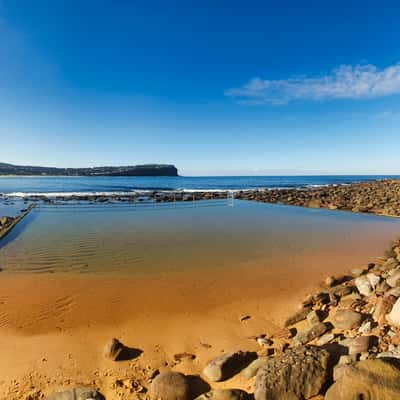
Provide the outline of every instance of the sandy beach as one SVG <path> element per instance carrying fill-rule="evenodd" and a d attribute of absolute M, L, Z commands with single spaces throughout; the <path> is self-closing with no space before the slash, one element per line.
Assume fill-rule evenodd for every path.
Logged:
<path fill-rule="evenodd" d="M 317 256 L 307 267 L 307 275 L 277 265 L 275 271 L 269 271 L 261 266 L 245 266 L 228 271 L 198 272 L 139 277 L 99 275 L 25 274 L 21 275 L 3 274 L 0 283 L 0 343 L 2 376 L 0 386 L 1 399 L 40 399 L 54 391 L 79 385 L 95 386 L 110 400 L 126 398 L 132 388 L 117 385 L 120 379 L 133 378 L 145 388 L 138 398 L 147 398 L 150 376 L 157 370 L 169 369 L 199 376 L 205 364 L 214 357 L 224 352 L 237 350 L 260 351 L 255 338 L 266 334 L 270 335 L 279 330 L 283 320 L 307 294 L 317 290 L 321 281 L 326 275 L 344 273 L 349 266 L 362 266 L 380 253 L 380 248 L 371 242 L 364 254 L 353 254 L 351 264 L 343 265 L 340 255 L 336 257 Z M 115 362 L 104 359 L 102 352 L 105 343 L 115 336 L 132 349 L 131 360 Z M 226 383 L 218 383 L 214 387 L 238 387 L 253 392 L 253 383 L 239 376 Z M 174 358 L 181 353 L 193 354 L 195 358 L 187 356 L 178 361 Z M 325 265 L 325 269 L 317 268 L 321 263 Z"/>
<path fill-rule="evenodd" d="M 237 201 L 231 206 L 223 200 L 216 203 L 199 202 L 170 208 L 156 205 L 150 208 L 140 208 L 117 204 L 102 205 L 90 204 L 39 205 L 6 236 L 1 249 L 0 310 L 0 343 L 1 359 L 0 400 L 39 400 L 59 391 L 82 386 L 96 388 L 107 400 L 128 399 L 148 400 L 152 379 L 161 372 L 172 370 L 191 376 L 191 398 L 216 388 L 239 388 L 251 394 L 255 391 L 255 379 L 245 379 L 242 373 L 222 382 L 209 382 L 203 371 L 208 362 L 218 356 L 237 351 L 256 352 L 259 357 L 266 356 L 271 349 L 261 345 L 259 339 L 274 337 L 274 353 L 278 354 L 293 344 L 282 329 L 287 317 L 297 310 L 307 296 L 323 290 L 326 276 L 343 276 L 355 268 L 364 271 L 380 257 L 398 232 L 399 219 L 339 211 L 263 204 L 255 201 Z M 123 360 L 113 361 L 104 356 L 104 347 L 114 337 L 126 345 Z M 327 306 L 316 301 L 314 310 L 325 312 Z M 293 332 L 299 332 L 307 327 L 300 320 Z M 335 310 L 337 300 L 334 294 L 328 306 Z M 329 325 L 325 325 L 316 325 L 325 331 Z M 337 338 L 344 333 L 334 331 Z"/>

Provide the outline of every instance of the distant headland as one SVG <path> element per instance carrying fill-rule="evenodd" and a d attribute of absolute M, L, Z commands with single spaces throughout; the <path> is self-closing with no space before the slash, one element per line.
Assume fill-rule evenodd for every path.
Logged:
<path fill-rule="evenodd" d="M 174 165 L 160 164 L 153 164 L 130 166 L 107 166 L 99 167 L 77 168 L 61 168 L 53 167 L 31 166 L 22 166 L 5 163 L 0 163 L 0 176 L 12 175 L 25 176 L 178 176 L 178 170 Z"/>

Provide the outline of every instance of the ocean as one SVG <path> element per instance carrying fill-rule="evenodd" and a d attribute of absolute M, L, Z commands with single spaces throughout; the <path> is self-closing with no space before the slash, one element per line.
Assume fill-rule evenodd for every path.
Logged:
<path fill-rule="evenodd" d="M 0 177 L 0 193 L 11 195 L 20 196 L 39 194 L 50 196 L 60 194 L 64 195 L 85 194 L 107 194 L 173 190 L 197 191 L 240 190 L 270 188 L 292 188 L 313 187 L 332 184 L 348 184 L 354 182 L 361 182 L 379 179 L 386 179 L 399 178 L 400 176 L 386 175 L 327 175 L 325 176 L 241 176 L 207 177 L 78 177 Z"/>

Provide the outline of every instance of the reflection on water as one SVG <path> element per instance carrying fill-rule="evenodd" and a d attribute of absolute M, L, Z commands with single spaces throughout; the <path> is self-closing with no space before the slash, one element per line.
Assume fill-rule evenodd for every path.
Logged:
<path fill-rule="evenodd" d="M 80 205 L 44 208 L 33 211 L 10 236 L 0 250 L 0 265 L 7 272 L 59 272 L 162 273 L 191 270 L 197 268 L 206 270 L 256 263 L 272 270 L 284 267 L 291 268 L 318 267 L 322 268 L 335 262 L 350 263 L 356 259 L 368 261 L 369 256 L 378 256 L 400 230 L 400 220 L 375 216 L 238 201 L 230 208 L 225 201 L 211 203 L 206 207 L 205 201 L 189 207 L 183 203 L 173 206 L 148 206 L 138 207 L 127 205 Z"/>

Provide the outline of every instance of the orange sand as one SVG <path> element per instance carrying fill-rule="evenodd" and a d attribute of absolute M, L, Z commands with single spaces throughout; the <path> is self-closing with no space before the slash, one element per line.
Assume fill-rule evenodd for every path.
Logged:
<path fill-rule="evenodd" d="M 116 378 L 146 376 L 152 368 L 171 368 L 198 375 L 208 360 L 224 351 L 238 350 L 260 350 L 254 336 L 272 332 L 277 329 L 285 316 L 328 274 L 345 272 L 348 267 L 341 264 L 340 259 L 317 254 L 310 265 L 304 265 L 302 270 L 293 271 L 279 265 L 268 271 L 260 265 L 239 267 L 231 271 L 178 273 L 169 276 L 145 277 L 94 275 L 18 275 L 4 274 L 0 276 L 0 399 L 38 399 L 54 390 L 79 384 L 89 384 L 99 387 L 108 400 L 120 399 L 113 387 Z M 101 357 L 103 346 L 111 337 L 118 337 L 124 344 L 144 351 L 136 360 L 112 362 Z M 175 363 L 173 355 L 187 351 L 196 355 L 196 360 Z M 252 391 L 251 383 L 239 379 L 214 386 L 221 387 L 234 385 Z M 371 261 L 372 254 L 355 254 L 352 267 Z M 250 319 L 240 321 L 241 315 L 251 315 Z"/>

